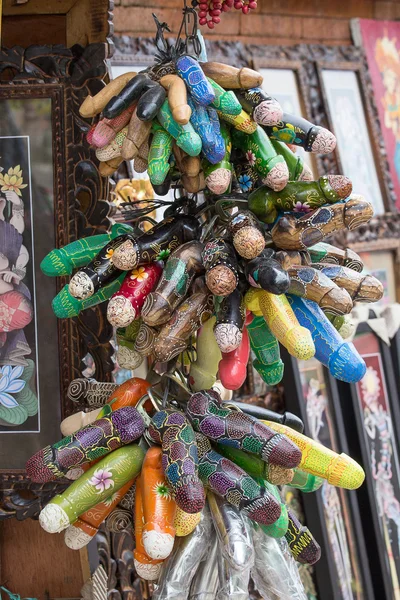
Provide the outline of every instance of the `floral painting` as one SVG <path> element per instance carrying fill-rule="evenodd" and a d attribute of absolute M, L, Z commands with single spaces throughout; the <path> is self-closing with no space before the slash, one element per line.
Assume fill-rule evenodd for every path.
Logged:
<path fill-rule="evenodd" d="M 370 459 L 369 470 L 373 484 L 376 507 L 379 521 L 383 544 L 386 549 L 388 570 L 388 574 L 391 578 L 394 592 L 393 598 L 398 600 L 400 595 L 400 478 L 399 461 L 393 427 L 392 417 L 379 345 L 377 337 L 371 332 L 355 339 L 354 344 L 366 362 L 367 368 L 365 376 L 357 385 L 357 395 L 362 419 L 365 443 L 367 447 Z"/>
<path fill-rule="evenodd" d="M 33 251 L 31 216 L 32 211 L 31 197 L 29 153 L 29 139 L 18 138 L 17 144 L 19 149 L 18 163 L 15 163 L 16 140 L 12 137 L 0 137 L 0 144 L 0 421 L 1 431 L 10 431 L 25 424 L 31 432 L 38 429 L 38 421 L 37 417 L 39 405 L 36 384 L 37 377 L 36 368 L 37 363 L 35 335 L 35 302 L 31 264 Z"/>
<path fill-rule="evenodd" d="M 368 20 L 360 19 L 358 23 L 359 34 L 365 51 L 375 96 L 383 136 L 386 148 L 391 176 L 397 199 L 397 207 L 400 208 L 400 22 Z"/>
<path fill-rule="evenodd" d="M 360 565 L 354 542 L 354 536 L 349 519 L 348 501 L 343 491 L 325 482 L 321 489 L 325 521 L 331 552 L 337 573 L 338 591 L 342 600 L 359 600 L 363 599 Z M 307 361 L 299 361 L 300 378 L 302 386 L 303 400 L 305 404 L 309 431 L 312 438 L 337 452 L 338 450 L 331 409 L 327 393 L 324 374 L 322 365 L 315 359 Z"/>

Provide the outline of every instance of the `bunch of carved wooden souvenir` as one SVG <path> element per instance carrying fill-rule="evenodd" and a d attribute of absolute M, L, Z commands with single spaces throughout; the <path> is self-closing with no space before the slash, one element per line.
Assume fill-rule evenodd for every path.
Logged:
<path fill-rule="evenodd" d="M 300 524 L 294 513 L 282 501 L 278 485 L 288 484 L 305 492 L 315 491 L 326 481 L 341 488 L 356 489 L 364 480 L 364 470 L 348 456 L 336 453 L 302 434 L 303 422 L 290 412 L 281 415 L 260 407 L 223 401 L 217 390 L 227 394 L 219 382 L 211 389 L 192 393 L 183 386 L 165 385 L 165 377 L 153 387 L 143 379 L 133 378 L 116 388 L 102 407 L 87 413 L 77 413 L 62 421 L 63 440 L 37 452 L 27 463 L 27 473 L 33 481 L 43 483 L 66 477 L 74 480 L 64 493 L 53 498 L 42 511 L 39 518 L 43 528 L 50 533 L 65 531 L 65 543 L 73 549 L 81 548 L 93 538 L 102 522 L 125 497 L 134 493 L 135 565 L 139 577 L 159 583 L 154 597 L 162 600 L 176 595 L 181 600 L 207 592 L 213 599 L 248 598 L 248 581 L 251 574 L 262 596 L 269 599 L 272 590 L 280 599 L 305 598 L 294 561 L 312 564 L 320 558 L 320 547 L 308 529 Z"/>
<path fill-rule="evenodd" d="M 254 413 L 254 408 L 223 402 L 215 389 L 236 390 L 244 383 L 251 348 L 255 367 L 267 384 L 278 384 L 283 374 L 279 342 L 296 358 L 307 360 L 314 356 L 337 378 L 351 383 L 362 379 L 366 366 L 353 345 L 343 339 L 352 331 L 347 317 L 355 302 L 372 302 L 382 297 L 383 287 L 373 276 L 362 274 L 363 265 L 356 253 L 326 244 L 325 237 L 344 228 L 352 229 L 368 221 L 373 215 L 371 204 L 353 193 L 349 178 L 331 174 L 312 182 L 311 172 L 285 142 L 301 146 L 307 151 L 322 153 L 333 150 L 336 138 L 327 130 L 286 114 L 260 87 L 263 78 L 253 71 L 198 61 L 186 54 L 138 75 L 128 74 L 114 80 L 95 96 L 86 99 L 80 110 L 83 117 L 103 116 L 88 132 L 104 173 L 110 175 L 123 159 L 134 159 L 135 170 L 147 170 L 158 193 L 165 194 L 172 184 L 183 192 L 166 210 L 163 220 L 145 232 L 139 223 L 113 225 L 111 233 L 84 238 L 46 255 L 41 268 L 49 276 L 74 275 L 53 301 L 53 309 L 59 318 L 74 317 L 86 308 L 108 300 L 107 318 L 117 329 L 119 365 L 133 369 L 146 357 L 153 357 L 159 374 L 184 373 L 187 394 L 183 398 L 166 386 L 160 394 L 145 381 L 134 379 L 121 386 L 102 409 L 84 417 L 93 421 L 82 429 L 81 417 L 63 424 L 64 440 L 35 454 L 26 467 L 32 480 L 42 482 L 65 476 L 80 477 L 43 509 L 39 520 L 50 533 L 66 529 L 66 542 L 75 548 L 85 544 L 135 481 L 136 568 L 140 576 L 159 582 L 156 598 L 195 596 L 207 588 L 211 598 L 246 598 L 249 571 L 266 599 L 271 590 L 280 598 L 303 598 L 289 552 L 299 561 L 313 563 L 321 554 L 317 542 L 282 502 L 277 485 L 289 484 L 309 492 L 319 487 L 323 479 L 342 488 L 356 489 L 364 479 L 363 469 L 346 455 L 338 455 L 303 435 L 295 416 L 287 419 L 274 413 Z"/>

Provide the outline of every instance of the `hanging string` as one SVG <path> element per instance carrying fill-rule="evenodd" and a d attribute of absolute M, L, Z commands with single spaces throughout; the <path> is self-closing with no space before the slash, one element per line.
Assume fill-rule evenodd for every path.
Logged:
<path fill-rule="evenodd" d="M 172 33 L 166 22 L 161 23 L 153 12 L 152 15 L 155 22 L 156 28 L 155 45 L 157 49 L 156 58 L 157 62 L 167 62 L 172 61 L 181 55 L 186 53 L 199 57 L 202 52 L 202 46 L 198 36 L 198 16 L 195 8 L 198 4 L 197 0 L 192 0 L 191 6 L 187 6 L 187 0 L 184 0 L 184 5 L 182 10 L 183 16 L 177 36 L 175 45 L 170 45 L 163 34 L 166 32 Z M 181 38 L 184 33 L 184 39 Z"/>

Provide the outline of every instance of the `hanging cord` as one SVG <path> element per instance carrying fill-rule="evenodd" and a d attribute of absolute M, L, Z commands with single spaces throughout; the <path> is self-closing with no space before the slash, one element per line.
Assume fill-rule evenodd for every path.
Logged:
<path fill-rule="evenodd" d="M 1 591 L 3 591 L 7 594 L 8 594 L 10 600 L 21 600 L 21 596 L 17 594 L 14 594 L 11 592 L 5 587 L 4 586 L 0 586 L 0 600 L 2 600 L 2 596 Z M 22 600 L 38 600 L 35 598 L 26 598 Z"/>

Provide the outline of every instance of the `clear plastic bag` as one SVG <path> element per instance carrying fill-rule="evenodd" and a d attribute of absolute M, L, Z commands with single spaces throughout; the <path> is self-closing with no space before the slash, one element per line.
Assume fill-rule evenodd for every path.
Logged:
<path fill-rule="evenodd" d="M 219 552 L 218 557 L 219 588 L 216 600 L 249 600 L 249 594 L 248 590 L 250 575 L 250 568 L 245 570 L 240 571 L 233 569 L 227 559 Z"/>
<path fill-rule="evenodd" d="M 192 580 L 198 568 L 200 563 L 205 556 L 209 548 L 212 537 L 216 535 L 213 529 L 209 509 L 206 505 L 202 513 L 201 521 L 192 533 L 184 537 L 177 537 L 171 554 L 162 567 L 158 585 L 152 596 L 152 600 L 187 600 Z"/>
<path fill-rule="evenodd" d="M 253 527 L 253 541 L 255 552 L 255 562 L 251 574 L 257 589 L 264 600 L 307 600 L 307 596 L 300 578 L 296 562 L 291 555 L 286 538 L 275 539 L 268 536 L 264 533 L 260 527 Z"/>
<path fill-rule="evenodd" d="M 217 555 L 220 551 L 218 539 L 214 531 L 213 534 L 213 540 L 210 548 L 206 556 L 200 564 L 195 575 L 190 589 L 189 600 L 214 600 L 218 591 L 219 583 L 218 566 Z"/>
<path fill-rule="evenodd" d="M 207 496 L 213 522 L 219 541 L 222 552 L 224 556 L 228 561 L 233 569 L 240 571 L 253 567 L 254 563 L 254 551 L 252 537 L 251 525 L 249 519 L 236 508 L 221 498 L 209 492 Z"/>

